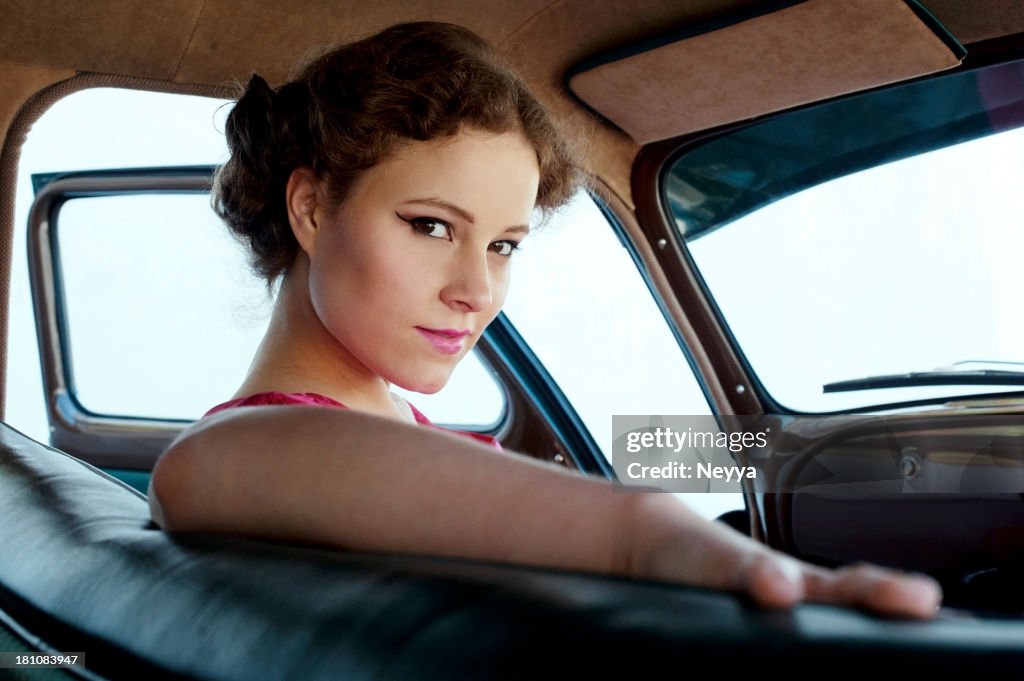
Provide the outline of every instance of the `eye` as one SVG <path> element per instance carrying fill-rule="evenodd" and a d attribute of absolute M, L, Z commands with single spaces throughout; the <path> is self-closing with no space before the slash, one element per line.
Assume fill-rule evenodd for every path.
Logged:
<path fill-rule="evenodd" d="M 520 249 L 520 244 L 518 241 L 510 240 L 504 240 L 500 241 L 497 241 L 491 244 L 491 249 L 500 255 L 506 257 L 511 257 L 514 252 Z"/>
<path fill-rule="evenodd" d="M 451 240 L 451 225 L 445 221 L 440 219 L 429 217 L 404 218 L 399 215 L 399 218 L 411 225 L 412 229 L 416 232 L 430 237 Z"/>

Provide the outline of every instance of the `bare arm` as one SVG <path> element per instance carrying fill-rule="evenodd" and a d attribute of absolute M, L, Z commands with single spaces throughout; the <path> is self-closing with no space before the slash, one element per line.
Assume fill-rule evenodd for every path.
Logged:
<path fill-rule="evenodd" d="M 154 517 L 167 529 L 225 532 L 312 542 L 353 549 L 422 553 L 537 564 L 628 574 L 629 546 L 622 546 L 638 495 L 612 492 L 610 484 L 515 454 L 500 452 L 461 436 L 385 419 L 355 411 L 302 406 L 240 407 L 203 420 L 178 439 L 159 461 L 153 476 Z"/>
<path fill-rule="evenodd" d="M 925 616 L 934 612 L 939 596 L 934 584 L 867 567 L 834 572 L 805 565 L 758 545 L 720 524 L 705 521 L 668 494 L 615 491 L 610 483 L 514 454 L 499 452 L 463 437 L 354 411 L 302 406 L 239 407 L 203 420 L 184 433 L 159 460 L 151 484 L 150 502 L 154 519 L 168 530 L 224 532 L 316 543 L 352 549 L 419 553 L 550 566 L 673 581 L 748 592 L 764 605 L 785 607 L 804 598 L 865 606 L 892 613 Z"/>

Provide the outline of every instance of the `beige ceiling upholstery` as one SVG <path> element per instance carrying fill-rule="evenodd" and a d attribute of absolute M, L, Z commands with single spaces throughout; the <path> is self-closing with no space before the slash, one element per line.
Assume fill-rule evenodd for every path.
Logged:
<path fill-rule="evenodd" d="M 808 1 L 589 67 L 570 78 L 571 91 L 641 145 L 772 112 L 953 67 L 960 63 L 961 54 L 956 54 L 901 0 L 860 0 L 856 2 Z"/>
<path fill-rule="evenodd" d="M 618 133 L 592 126 L 579 107 L 564 97 L 562 78 L 567 70 L 586 58 L 667 32 L 765 4 L 762 0 L 467 0 L 306 0 L 296 3 L 267 0 L 167 0 L 157 3 L 140 0 L 5 0 L 0 25 L 0 123 L 8 123 L 27 86 L 43 87 L 66 70 L 112 73 L 188 83 L 222 85 L 245 78 L 255 69 L 272 82 L 281 81 L 298 59 L 321 46 L 369 33 L 395 21 L 425 19 L 463 22 L 502 48 L 525 74 L 544 99 L 598 136 L 591 148 L 591 165 L 628 201 L 628 172 L 637 145 Z M 1024 3 L 1019 0 L 925 0 L 927 4 L 963 43 L 1024 29 Z M 26 71 L 25 66 L 56 68 Z"/>
<path fill-rule="evenodd" d="M 0 23 L 0 62 L 67 67 L 77 70 L 127 74 L 148 77 L 170 79 L 190 40 L 193 27 L 203 4 L 203 0 L 162 0 L 158 2 L 141 2 L 129 0 L 103 0 L 80 2 L 61 0 L 15 0 L 5 2 Z"/>
<path fill-rule="evenodd" d="M 549 4 L 549 0 L 521 0 L 505 3 L 499 11 L 473 11 L 472 6 L 462 0 L 391 2 L 338 2 L 334 0 L 313 0 L 302 3 L 302 12 L 291 12 L 292 3 L 275 3 L 268 13 L 268 3 L 257 0 L 208 0 L 195 27 L 192 42 L 175 75 L 175 79 L 211 83 L 230 77 L 243 77 L 254 69 L 271 82 L 279 82 L 286 78 L 292 67 L 317 45 L 332 44 L 359 38 L 397 22 L 417 18 L 462 23 L 496 43 L 501 43 L 513 30 Z M 252 47 L 254 43 L 262 46 L 255 54 Z"/>

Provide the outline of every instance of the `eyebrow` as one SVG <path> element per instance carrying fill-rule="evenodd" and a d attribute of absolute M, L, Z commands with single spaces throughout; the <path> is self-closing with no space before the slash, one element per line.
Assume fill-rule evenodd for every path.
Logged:
<path fill-rule="evenodd" d="M 469 212 L 457 205 L 442 199 L 434 197 L 422 198 L 410 199 L 404 203 L 418 203 L 437 206 L 445 209 L 453 213 L 468 223 L 475 224 L 475 216 Z M 528 233 L 530 230 L 530 226 L 521 224 L 508 227 L 503 231 L 509 232 Z"/>

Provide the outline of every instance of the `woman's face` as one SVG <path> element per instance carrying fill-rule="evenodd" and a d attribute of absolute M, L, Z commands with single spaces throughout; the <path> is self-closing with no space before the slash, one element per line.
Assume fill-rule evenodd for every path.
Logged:
<path fill-rule="evenodd" d="M 508 287 L 514 248 L 526 235 L 536 199 L 539 173 L 535 150 L 521 135 L 467 130 L 450 139 L 408 143 L 359 178 L 348 197 L 337 210 L 317 209 L 317 233 L 307 253 L 310 263 L 309 291 L 312 305 L 323 326 L 338 343 L 337 358 L 352 370 L 369 372 L 403 388 L 428 394 L 445 386 L 455 365 L 469 352 L 503 305 Z"/>

